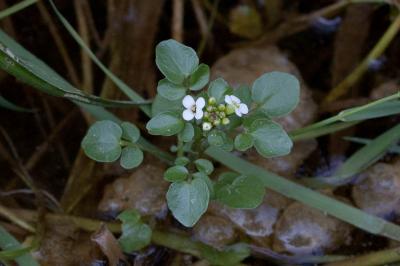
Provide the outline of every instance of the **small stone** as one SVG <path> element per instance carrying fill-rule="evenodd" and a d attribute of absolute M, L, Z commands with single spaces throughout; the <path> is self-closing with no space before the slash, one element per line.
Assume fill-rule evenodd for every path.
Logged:
<path fill-rule="evenodd" d="M 118 213 L 127 209 L 136 209 L 142 216 L 151 216 L 164 217 L 167 211 L 167 206 L 165 198 L 169 183 L 163 180 L 163 175 L 164 169 L 161 167 L 156 165 L 144 164 L 135 170 L 129 178 L 119 178 L 112 183 L 106 186 L 104 195 L 99 205 L 99 211 Z"/>
<path fill-rule="evenodd" d="M 388 217 L 391 215 L 399 212 L 400 200 L 400 162 L 399 160 L 396 164 L 378 163 L 370 167 L 363 173 L 361 175 L 358 183 L 353 186 L 352 194 L 355 204 L 360 208 L 368 213 L 382 217 Z"/>
<path fill-rule="evenodd" d="M 198 222 L 193 229 L 194 237 L 198 240 L 204 243 L 212 246 L 216 248 L 222 248 L 225 246 L 230 244 L 236 239 L 237 235 L 233 225 L 227 220 L 221 217 L 219 217 L 209 214 L 205 214 Z"/>
<path fill-rule="evenodd" d="M 274 234 L 273 249 L 277 252 L 281 252 L 297 255 L 307 255 L 316 254 L 333 251 L 345 243 L 351 231 L 351 226 L 335 218 L 328 216 L 322 212 L 294 201 L 288 208 L 286 208 L 276 225 Z"/>

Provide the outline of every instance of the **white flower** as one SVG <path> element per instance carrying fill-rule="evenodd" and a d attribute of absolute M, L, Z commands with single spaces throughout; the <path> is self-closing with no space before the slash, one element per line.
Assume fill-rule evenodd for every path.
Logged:
<path fill-rule="evenodd" d="M 208 131 L 211 130 L 212 126 L 211 123 L 207 122 L 204 122 L 202 125 L 202 127 L 204 131 Z"/>
<path fill-rule="evenodd" d="M 193 119 L 194 118 L 198 120 L 202 118 L 203 116 L 203 109 L 205 105 L 205 101 L 203 97 L 200 97 L 195 101 L 193 97 L 189 95 L 187 95 L 183 98 L 182 102 L 183 106 L 187 109 L 185 110 L 184 110 L 182 115 L 184 120 L 189 121 Z"/>
<path fill-rule="evenodd" d="M 240 99 L 233 95 L 226 95 L 225 98 L 225 102 L 229 105 L 233 106 L 235 111 L 236 115 L 240 117 L 243 115 L 241 114 L 247 114 L 248 112 L 248 108 L 246 104 L 243 103 L 242 104 Z"/>

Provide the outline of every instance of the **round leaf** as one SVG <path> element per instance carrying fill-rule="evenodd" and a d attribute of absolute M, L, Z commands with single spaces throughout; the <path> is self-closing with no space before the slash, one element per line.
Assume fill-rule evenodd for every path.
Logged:
<path fill-rule="evenodd" d="M 143 160 L 143 153 L 139 148 L 135 147 L 125 147 L 122 151 L 120 162 L 120 164 L 123 168 L 127 169 L 131 169 L 136 167 L 140 165 Z"/>
<path fill-rule="evenodd" d="M 199 178 L 203 179 L 206 183 L 210 194 L 210 199 L 214 199 L 215 195 L 214 190 L 214 185 L 213 181 L 209 178 L 209 176 L 202 172 L 197 172 L 193 174 L 193 178 Z"/>
<path fill-rule="evenodd" d="M 279 72 L 271 72 L 263 75 L 254 81 L 252 88 L 252 95 L 253 101 L 259 104 L 259 108 L 267 115 L 271 117 L 277 117 L 285 115 L 292 111 L 297 105 L 299 101 L 300 85 L 296 77 L 290 74 Z"/>
<path fill-rule="evenodd" d="M 200 64 L 195 71 L 191 74 L 190 79 L 190 90 L 195 91 L 199 90 L 205 87 L 209 81 L 210 75 L 210 70 L 208 65 L 204 64 Z"/>
<path fill-rule="evenodd" d="M 167 79 L 173 83 L 182 85 L 184 81 L 187 77 L 194 72 L 199 63 L 199 60 L 197 56 L 195 51 L 191 48 L 180 43 L 174 40 L 170 39 L 159 43 L 156 48 L 156 64 L 161 72 L 162 72 Z"/>
<path fill-rule="evenodd" d="M 236 177 L 231 176 L 222 180 L 218 180 L 218 181 L 215 187 L 216 200 L 225 204 L 230 207 L 235 208 L 243 208 L 248 209 L 255 208 L 261 204 L 264 198 L 265 190 L 263 184 L 257 177 L 249 176 L 244 176 L 243 175 Z M 221 182 L 223 184 L 218 184 Z"/>
<path fill-rule="evenodd" d="M 151 240 L 152 232 L 151 228 L 146 224 L 142 223 L 140 220 L 140 216 L 136 210 L 129 210 L 121 213 L 118 217 L 122 222 L 122 235 L 118 240 L 121 247 L 124 252 L 129 253 L 133 251 L 137 251 L 145 247 L 150 244 Z"/>
<path fill-rule="evenodd" d="M 235 137 L 234 144 L 235 148 L 240 151 L 245 151 L 253 146 L 253 138 L 250 134 L 246 133 L 241 133 Z"/>
<path fill-rule="evenodd" d="M 203 179 L 199 178 L 195 178 L 190 182 L 177 182 L 171 184 L 167 193 L 167 203 L 169 208 L 172 212 L 173 216 L 182 224 L 187 227 L 192 227 L 200 218 L 204 214 L 207 209 L 210 197 L 208 188 L 206 183 Z"/>
<path fill-rule="evenodd" d="M 187 157 L 181 156 L 183 157 L 177 157 L 175 160 L 175 165 L 180 165 L 184 166 L 187 165 L 190 161 Z"/>
<path fill-rule="evenodd" d="M 164 174 L 164 179 L 170 182 L 183 181 L 185 180 L 189 173 L 186 167 L 178 165 L 176 166 L 174 166 L 167 169 Z"/>
<path fill-rule="evenodd" d="M 157 91 L 160 95 L 166 99 L 173 101 L 182 99 L 185 95 L 186 93 L 186 89 L 181 85 L 177 85 L 171 82 L 166 79 L 161 79 L 163 80 L 160 80 L 157 87 Z"/>
<path fill-rule="evenodd" d="M 163 97 L 159 94 L 157 94 L 153 102 L 151 112 L 153 117 L 161 113 L 169 111 L 172 112 L 182 112 L 182 101 L 180 100 L 171 101 Z"/>
<path fill-rule="evenodd" d="M 209 97 L 213 97 L 216 99 L 217 103 L 223 102 L 224 100 L 224 95 L 228 92 L 229 88 L 229 86 L 227 82 L 223 79 L 222 78 L 218 78 L 210 83 L 208 90 L 208 93 Z"/>
<path fill-rule="evenodd" d="M 117 160 L 121 155 L 121 151 L 120 140 L 122 135 L 122 131 L 121 127 L 117 124 L 113 122 L 108 120 L 100 121 L 93 124 L 90 128 L 85 136 L 82 141 L 82 147 L 88 157 L 96 161 L 101 162 L 113 162 Z"/>
<path fill-rule="evenodd" d="M 155 135 L 171 136 L 176 134 L 180 132 L 184 127 L 184 123 L 182 119 L 176 114 L 171 112 L 164 112 L 166 113 L 161 113 L 152 118 L 147 124 L 146 127 L 150 134 Z"/>
<path fill-rule="evenodd" d="M 122 137 L 124 139 L 134 143 L 138 140 L 140 136 L 140 132 L 138 128 L 133 124 L 128 122 L 124 122 L 120 124 L 123 132 Z"/>
<path fill-rule="evenodd" d="M 194 135 L 194 128 L 192 124 L 190 123 L 185 123 L 184 129 L 183 130 L 181 134 L 181 139 L 182 137 L 183 142 L 189 142 L 193 139 Z"/>
<path fill-rule="evenodd" d="M 198 171 L 205 173 L 206 175 L 210 175 L 214 170 L 214 167 L 211 161 L 204 159 L 198 159 L 194 161 L 196 167 Z"/>
<path fill-rule="evenodd" d="M 250 128 L 250 133 L 254 140 L 254 145 L 258 153 L 266 158 L 286 155 L 290 153 L 293 144 L 290 138 L 280 125 L 275 122 L 265 119 L 260 119 L 253 122 Z"/>

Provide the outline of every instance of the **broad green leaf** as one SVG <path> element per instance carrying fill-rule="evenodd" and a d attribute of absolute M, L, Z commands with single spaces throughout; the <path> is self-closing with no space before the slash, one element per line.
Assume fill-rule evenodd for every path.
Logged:
<path fill-rule="evenodd" d="M 212 180 L 210 179 L 208 175 L 203 172 L 197 172 L 192 175 L 193 178 L 199 178 L 203 179 L 206 183 L 210 194 L 210 199 L 214 199 L 215 195 L 214 188 L 214 184 Z"/>
<path fill-rule="evenodd" d="M 24 108 L 17 105 L 9 101 L 0 95 L 0 107 L 2 107 L 13 111 L 22 112 L 34 112 L 30 109 Z"/>
<path fill-rule="evenodd" d="M 82 147 L 85 152 L 87 156 L 96 161 L 101 162 L 114 162 L 120 157 L 121 153 L 121 149 L 120 142 L 122 134 L 122 130 L 120 126 L 114 122 L 107 120 L 103 120 L 95 123 L 90 127 L 82 142 Z"/>
<path fill-rule="evenodd" d="M 118 240 L 120 244 L 123 251 L 127 253 L 131 253 L 133 251 L 137 251 L 149 245 L 151 241 L 152 231 L 148 225 L 141 222 L 139 213 L 135 210 L 128 210 L 121 213 L 117 218 L 122 221 L 122 235 Z"/>
<path fill-rule="evenodd" d="M 185 123 L 185 125 L 183 131 L 181 133 L 181 137 L 183 141 L 184 142 L 188 142 L 192 141 L 192 140 L 194 136 L 194 128 L 192 124 L 190 123 Z"/>
<path fill-rule="evenodd" d="M 241 101 L 241 102 L 246 104 L 249 107 L 251 107 L 252 99 L 251 94 L 251 90 L 249 86 L 245 85 L 241 85 L 240 87 L 234 90 L 233 91 L 233 95 L 237 96 Z"/>
<path fill-rule="evenodd" d="M 255 208 L 260 205 L 264 198 L 265 190 L 261 181 L 257 177 L 241 175 L 237 177 L 228 176 L 224 177 L 217 182 L 215 186 L 215 192 L 216 200 L 225 204 L 230 207 L 235 208 L 244 208 L 248 209 Z"/>
<path fill-rule="evenodd" d="M 137 142 L 140 136 L 140 132 L 138 128 L 133 124 L 129 122 L 124 122 L 120 125 L 122 129 L 122 138 L 129 141 L 133 143 Z"/>
<path fill-rule="evenodd" d="M 161 79 L 163 80 L 160 80 L 157 87 L 157 91 L 160 95 L 166 99 L 173 101 L 180 100 L 186 95 L 186 89 L 181 85 L 177 85 L 171 82 L 166 79 Z"/>
<path fill-rule="evenodd" d="M 240 151 L 245 151 L 253 146 L 254 142 L 253 137 L 252 138 L 251 134 L 245 133 L 241 133 L 235 137 L 234 144 L 235 148 Z"/>
<path fill-rule="evenodd" d="M 213 97 L 216 99 L 217 103 L 220 103 L 224 101 L 224 96 L 229 90 L 229 86 L 227 82 L 223 79 L 222 78 L 218 78 L 210 83 L 208 90 L 208 93 L 209 97 Z"/>
<path fill-rule="evenodd" d="M 354 121 L 370 119 L 375 118 L 383 117 L 400 113 L 400 102 L 399 100 L 395 100 L 393 101 L 383 102 L 383 103 L 376 105 L 362 111 L 352 114 L 348 115 L 346 114 L 351 112 L 358 107 L 353 108 L 342 111 L 339 115 L 341 115 L 345 118 L 341 119 L 341 121 Z"/>
<path fill-rule="evenodd" d="M 287 114 L 293 110 L 297 105 L 299 101 L 300 89 L 300 84 L 296 77 L 290 74 L 279 72 L 271 72 L 263 75 L 254 81 L 252 88 L 252 97 L 253 101 L 259 104 L 259 108 L 267 115 L 271 117 L 279 117 Z"/>
<path fill-rule="evenodd" d="M 290 153 L 293 144 L 291 140 L 287 134 L 279 124 L 270 120 L 264 119 L 260 119 L 253 122 L 249 132 L 254 140 L 254 145 L 258 153 L 266 158 L 286 155 Z"/>
<path fill-rule="evenodd" d="M 175 113 L 169 112 L 164 112 L 166 113 L 161 113 L 152 118 L 147 124 L 146 127 L 150 134 L 155 135 L 171 136 L 176 134 L 180 132 L 184 127 L 184 123 L 182 119 Z"/>
<path fill-rule="evenodd" d="M 196 167 L 198 171 L 205 173 L 206 175 L 210 175 L 214 170 L 214 167 L 211 161 L 204 159 L 198 159 L 194 161 Z"/>
<path fill-rule="evenodd" d="M 167 193 L 167 201 L 169 209 L 171 210 L 174 217 L 182 224 L 187 227 L 192 227 L 200 218 L 204 214 L 207 209 L 209 201 L 210 196 L 208 188 L 206 182 L 201 178 L 196 178 L 189 182 L 177 182 L 171 184 Z"/>
<path fill-rule="evenodd" d="M 175 166 L 173 166 L 167 169 L 164 174 L 164 179 L 170 182 L 185 181 L 188 175 L 189 175 L 189 171 L 188 170 L 185 166 L 177 165 Z"/>
<path fill-rule="evenodd" d="M 209 81 L 210 75 L 210 70 L 207 64 L 200 64 L 196 69 L 190 76 L 190 90 L 195 91 L 200 90 L 206 86 Z"/>
<path fill-rule="evenodd" d="M 176 164 L 174 165 L 179 165 L 183 166 L 187 165 L 190 161 L 189 158 L 182 156 L 183 157 L 178 157 L 176 158 L 174 163 Z"/>
<path fill-rule="evenodd" d="M 236 244 L 224 247 L 222 250 L 219 250 L 207 245 L 201 245 L 201 254 L 211 265 L 224 266 L 233 266 L 240 265 L 240 262 L 251 255 L 251 251 L 247 244 L 241 243 Z"/>
<path fill-rule="evenodd" d="M 153 117 L 161 113 L 163 113 L 168 111 L 175 112 L 182 112 L 183 108 L 182 101 L 180 100 L 171 101 L 163 97 L 159 94 L 158 93 L 154 99 L 151 110 L 152 117 Z"/>
<path fill-rule="evenodd" d="M 137 147 L 126 147 L 122 149 L 120 164 L 123 168 L 127 169 L 131 169 L 136 167 L 140 165 L 143 160 L 143 152 Z"/>
<path fill-rule="evenodd" d="M 196 53 L 193 49 L 178 42 L 174 40 L 170 39 L 165 41 L 160 42 L 156 47 L 156 64 L 160 70 L 167 79 L 173 83 L 181 85 L 184 83 L 185 79 L 189 77 L 189 75 L 193 73 L 199 64 L 199 60 Z"/>
<path fill-rule="evenodd" d="M 209 144 L 213 146 L 221 147 L 223 149 L 227 151 L 231 151 L 233 148 L 233 142 L 224 132 L 220 130 L 214 129 L 208 134 L 207 139 Z"/>

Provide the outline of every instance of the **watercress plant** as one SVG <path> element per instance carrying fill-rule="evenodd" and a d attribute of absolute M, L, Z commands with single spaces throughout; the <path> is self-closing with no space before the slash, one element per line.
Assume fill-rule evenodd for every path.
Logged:
<path fill-rule="evenodd" d="M 165 136 L 176 136 L 177 142 L 170 150 L 176 154 L 176 161 L 164 172 L 164 179 L 171 183 L 166 196 L 168 206 L 174 216 L 179 222 L 188 227 L 193 226 L 206 211 L 210 200 L 214 200 L 234 208 L 256 208 L 262 201 L 265 193 L 262 182 L 255 176 L 248 176 L 230 172 L 222 173 L 218 179 L 213 178 L 214 167 L 213 162 L 204 157 L 204 151 L 210 146 L 217 146 L 227 151 L 238 151 L 243 152 L 253 147 L 262 156 L 267 158 L 287 155 L 292 147 L 292 142 L 285 130 L 273 119 L 289 114 L 299 102 L 299 81 L 291 74 L 276 72 L 266 73 L 255 80 L 251 87 L 244 85 L 234 89 L 221 77 L 210 82 L 210 69 L 206 64 L 199 64 L 199 58 L 193 49 L 173 40 L 165 40 L 156 46 L 156 64 L 165 78 L 159 81 L 156 95 L 151 108 L 152 116 L 146 127 L 149 134 Z M 82 142 L 82 146 L 86 154 L 94 160 L 101 162 L 113 162 L 119 159 L 122 167 L 129 169 L 139 166 L 143 159 L 143 153 L 137 143 L 140 133 L 137 127 L 127 121 L 119 125 L 111 121 L 100 121 L 91 126 Z"/>

